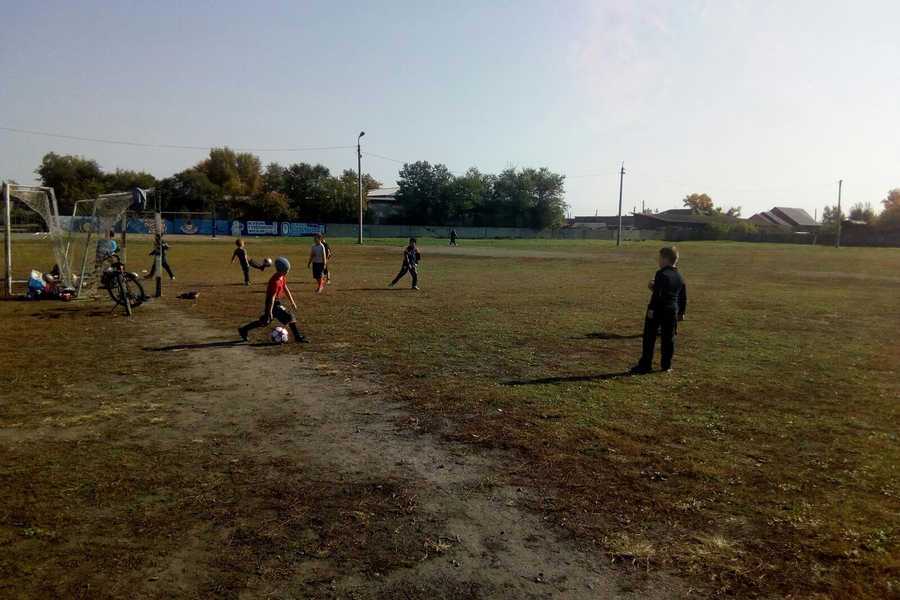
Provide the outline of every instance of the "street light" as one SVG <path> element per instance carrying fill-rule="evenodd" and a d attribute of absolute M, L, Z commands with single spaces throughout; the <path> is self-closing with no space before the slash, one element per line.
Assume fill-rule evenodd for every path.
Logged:
<path fill-rule="evenodd" d="M 358 136 L 357 144 L 358 160 L 358 190 L 359 212 L 358 244 L 362 246 L 363 240 L 363 207 L 362 184 L 361 161 L 361 138 L 365 135 L 365 131 L 361 131 Z"/>

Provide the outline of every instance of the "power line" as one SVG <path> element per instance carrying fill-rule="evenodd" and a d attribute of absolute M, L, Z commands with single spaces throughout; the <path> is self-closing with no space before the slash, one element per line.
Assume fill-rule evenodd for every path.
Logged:
<path fill-rule="evenodd" d="M 120 140 L 87 137 L 15 128 L 0 126 L 0 130 L 22 134 L 80 141 L 137 147 L 167 149 L 192 150 L 209 150 L 215 147 L 214 145 L 200 146 L 169 144 L 157 144 Z M 341 149 L 351 149 L 356 146 L 307 146 L 303 147 L 275 148 L 232 148 L 239 152 L 290 152 L 336 150 Z"/>

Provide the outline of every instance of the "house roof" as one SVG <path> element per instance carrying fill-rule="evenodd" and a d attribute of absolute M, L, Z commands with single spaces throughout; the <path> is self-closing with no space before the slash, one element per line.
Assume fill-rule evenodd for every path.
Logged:
<path fill-rule="evenodd" d="M 737 218 L 729 215 L 721 214 L 716 214 L 710 215 L 699 213 L 695 213 L 689 209 L 672 209 L 660 213 L 640 215 L 635 216 L 644 217 L 667 223 L 682 224 L 702 224 L 711 223 L 738 222 Z"/>
<path fill-rule="evenodd" d="M 776 214 L 770 211 L 766 211 L 755 214 L 750 219 L 750 220 L 763 222 L 764 224 L 777 226 L 780 227 L 791 228 L 794 226 L 780 217 Z"/>
<path fill-rule="evenodd" d="M 814 227 L 820 225 L 805 210 L 800 208 L 780 207 L 774 207 L 770 212 L 774 212 L 790 223 L 795 226 L 799 226 Z"/>
<path fill-rule="evenodd" d="M 367 200 L 370 202 L 396 202 L 396 194 L 399 189 L 398 187 L 390 187 L 388 188 L 382 188 L 371 190 L 367 193 Z"/>

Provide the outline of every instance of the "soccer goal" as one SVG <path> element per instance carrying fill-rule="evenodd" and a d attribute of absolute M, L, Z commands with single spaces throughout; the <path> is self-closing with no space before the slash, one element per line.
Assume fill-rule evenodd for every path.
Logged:
<path fill-rule="evenodd" d="M 83 297 L 96 291 L 105 262 L 113 252 L 124 253 L 126 224 L 126 214 L 133 201 L 133 192 L 103 194 L 94 199 L 82 200 L 75 203 L 72 216 L 60 218 L 65 259 L 72 273 L 71 285 L 76 291 L 76 296 Z M 117 241 L 115 232 L 118 227 L 121 237 Z"/>
<path fill-rule="evenodd" d="M 71 274 L 66 268 L 65 252 L 56 199 L 53 188 L 12 184 L 3 182 L 2 186 L 3 206 L 5 265 L 5 293 L 12 296 L 14 285 L 27 283 L 26 275 L 34 265 L 14 271 L 13 240 L 32 237 L 36 233 L 43 238 L 49 238 L 52 254 L 44 260 L 54 260 L 60 267 L 61 275 L 64 271 L 69 281 Z M 13 226 L 13 202 L 37 214 L 41 222 L 40 231 L 34 232 L 28 228 Z"/>
<path fill-rule="evenodd" d="M 101 195 L 94 199 L 76 202 L 72 216 L 60 216 L 56 197 L 53 188 L 3 183 L 2 188 L 3 201 L 6 293 L 12 296 L 15 284 L 25 284 L 29 281 L 25 276 L 34 268 L 53 261 L 58 271 L 59 284 L 64 288 L 74 290 L 77 295 L 93 291 L 98 283 L 103 258 L 115 247 L 113 229 L 122 219 L 134 196 L 131 192 Z M 39 216 L 46 231 L 40 233 L 41 237 L 49 242 L 50 252 L 43 248 L 36 252 L 21 253 L 34 263 L 42 260 L 40 264 L 19 266 L 13 240 L 31 237 L 27 232 L 17 231 L 12 222 L 12 211 L 14 202 L 29 209 Z"/>

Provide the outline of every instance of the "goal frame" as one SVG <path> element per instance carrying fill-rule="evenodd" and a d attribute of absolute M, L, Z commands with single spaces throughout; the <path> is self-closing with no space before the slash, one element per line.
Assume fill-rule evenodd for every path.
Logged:
<path fill-rule="evenodd" d="M 27 280 L 17 280 L 13 278 L 12 231 L 11 215 L 13 188 L 24 191 L 48 193 L 51 211 L 50 218 L 58 220 L 59 214 L 56 196 L 52 187 L 14 184 L 3 180 L 2 185 L 2 191 L 4 218 L 5 281 L 4 291 L 7 296 L 13 296 L 13 284 L 27 283 Z M 53 224 L 44 222 L 48 229 L 52 229 Z M 60 226 L 57 221 L 56 226 Z"/>

